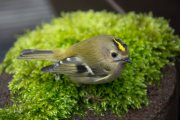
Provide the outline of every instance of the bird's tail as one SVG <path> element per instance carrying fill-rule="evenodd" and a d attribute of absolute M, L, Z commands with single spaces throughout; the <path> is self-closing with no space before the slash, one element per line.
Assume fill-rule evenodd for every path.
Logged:
<path fill-rule="evenodd" d="M 21 51 L 21 55 L 17 57 L 17 59 L 24 60 L 47 60 L 55 62 L 58 61 L 55 57 L 52 50 L 43 50 L 29 49 L 25 49 Z"/>

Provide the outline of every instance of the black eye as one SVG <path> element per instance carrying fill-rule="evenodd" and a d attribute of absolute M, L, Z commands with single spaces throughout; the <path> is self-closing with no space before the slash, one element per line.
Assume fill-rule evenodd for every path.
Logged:
<path fill-rule="evenodd" d="M 113 52 L 112 51 L 111 55 L 113 58 L 117 57 L 117 54 Z"/>

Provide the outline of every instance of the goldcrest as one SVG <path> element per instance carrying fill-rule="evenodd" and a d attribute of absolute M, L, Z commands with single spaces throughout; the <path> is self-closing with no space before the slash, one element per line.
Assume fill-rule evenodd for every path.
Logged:
<path fill-rule="evenodd" d="M 129 59 L 129 51 L 128 47 L 123 41 L 118 38 L 114 36 L 108 35 L 98 35 L 100 36 L 93 37 L 75 44 L 65 50 L 46 50 L 26 49 L 21 51 L 21 55 L 16 59 L 25 60 L 48 60 L 54 62 L 55 62 L 55 64 L 47 66 L 41 69 L 42 72 L 47 72 L 63 74 L 70 76 L 70 80 L 73 82 L 81 84 L 99 84 L 106 83 L 112 81 L 117 78 L 121 75 L 124 69 L 127 62 L 132 63 Z M 88 93 L 91 95 L 89 92 Z"/>

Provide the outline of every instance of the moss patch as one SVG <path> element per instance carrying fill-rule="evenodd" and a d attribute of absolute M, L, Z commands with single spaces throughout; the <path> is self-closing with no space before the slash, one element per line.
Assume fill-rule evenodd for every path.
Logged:
<path fill-rule="evenodd" d="M 4 119 L 6 118 L 31 119 L 67 119 L 74 115 L 84 115 L 83 109 L 95 110 L 97 114 L 102 114 L 102 111 L 109 110 L 119 115 L 128 111 L 129 108 L 141 108 L 142 104 L 148 105 L 149 102 L 146 96 L 147 92 L 145 88 L 149 85 L 154 84 L 159 85 L 159 81 L 162 76 L 160 69 L 164 67 L 167 64 L 173 64 L 167 59 L 175 59 L 175 56 L 180 53 L 180 40 L 178 36 L 173 35 L 174 31 L 169 25 L 168 21 L 161 17 L 154 18 L 151 13 L 147 14 L 137 14 L 131 12 L 123 16 L 122 15 L 104 11 L 100 12 L 91 11 L 85 12 L 80 12 L 82 11 L 67 13 L 62 13 L 60 18 L 54 18 L 50 24 L 43 23 L 41 28 L 37 26 L 37 29 L 31 32 L 27 31 L 25 35 L 19 36 L 17 41 L 7 54 L 3 62 L 0 66 L 0 72 L 4 71 L 14 74 L 13 79 L 9 84 L 9 88 L 11 91 L 12 99 L 14 103 L 11 107 L 0 109 L 0 117 Z M 108 101 L 104 101 L 99 104 L 87 99 L 83 99 L 82 97 L 88 95 L 86 91 L 81 88 L 78 84 L 70 82 L 67 76 L 60 74 L 61 80 L 55 80 L 55 74 L 39 72 L 41 68 L 51 64 L 49 61 L 31 60 L 17 60 L 16 57 L 20 55 L 20 51 L 24 49 L 65 49 L 82 40 L 102 34 L 113 35 L 123 40 L 128 45 L 130 53 L 130 58 L 134 64 L 127 64 L 123 74 L 117 79 L 109 83 L 98 85 L 84 85 L 94 96 L 102 96 Z"/>

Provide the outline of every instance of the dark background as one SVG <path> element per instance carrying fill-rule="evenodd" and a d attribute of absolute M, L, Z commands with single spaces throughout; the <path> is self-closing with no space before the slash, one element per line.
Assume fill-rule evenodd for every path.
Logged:
<path fill-rule="evenodd" d="M 48 22 L 52 21 L 51 20 L 54 15 L 59 16 L 62 11 L 68 12 L 69 11 L 74 11 L 81 10 L 85 11 L 91 9 L 95 10 L 96 11 L 100 11 L 105 9 L 108 11 L 115 11 L 108 3 L 106 0 L 0 0 L 0 61 L 2 61 L 6 53 L 16 40 L 15 35 L 20 35 L 24 34 L 24 30 L 28 29 L 32 30 L 33 29 L 43 21 Z M 175 34 L 176 34 L 180 35 L 180 28 L 179 24 L 180 20 L 180 0 L 114 0 L 127 12 L 134 11 L 137 13 L 147 13 L 151 11 L 152 11 L 154 16 L 157 17 L 163 17 L 166 19 L 170 20 L 170 24 L 175 30 Z"/>
<path fill-rule="evenodd" d="M 5 54 L 13 44 L 16 40 L 15 35 L 20 35 L 24 34 L 24 30 L 26 29 L 30 29 L 31 30 L 35 29 L 35 26 L 40 25 L 42 21 L 49 22 L 50 22 L 53 16 L 54 15 L 59 16 L 62 11 L 68 12 L 69 11 L 74 11 L 81 10 L 85 11 L 91 9 L 95 10 L 96 11 L 100 11 L 105 9 L 108 11 L 115 11 L 113 7 L 110 6 L 106 0 L 0 0 L 0 61 L 3 61 Z M 163 17 L 166 19 L 170 20 L 170 26 L 174 28 L 175 30 L 175 34 L 180 35 L 180 24 L 179 26 L 180 18 L 180 0 L 115 0 L 115 2 L 121 6 L 126 12 L 134 11 L 137 13 L 147 13 L 151 11 L 152 11 L 154 16 L 157 17 Z M 180 63 L 176 62 L 177 73 L 180 73 Z M 178 87 L 176 88 L 180 88 L 179 81 L 179 75 L 178 77 Z M 180 93 L 178 89 L 178 94 Z M 179 111 L 175 111 L 173 112 L 177 112 Z"/>

